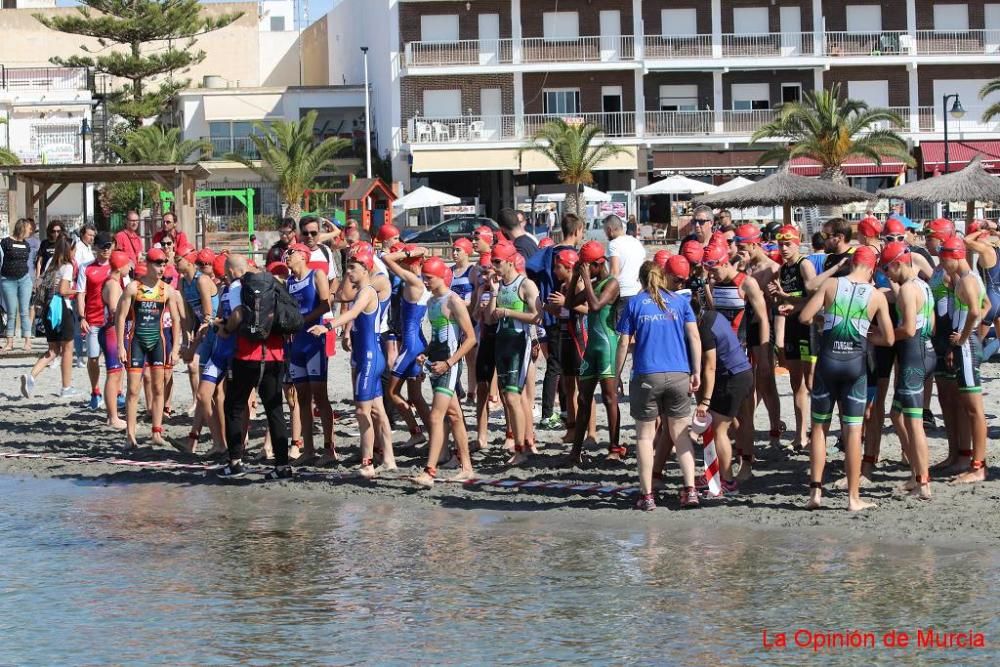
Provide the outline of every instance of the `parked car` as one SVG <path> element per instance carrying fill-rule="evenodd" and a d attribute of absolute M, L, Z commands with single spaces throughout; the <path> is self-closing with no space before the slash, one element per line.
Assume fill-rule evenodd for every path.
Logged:
<path fill-rule="evenodd" d="M 585 236 L 585 241 L 595 240 L 607 245 L 608 241 L 603 225 L 603 221 L 600 219 L 593 219 L 587 223 L 586 227 Z"/>
<path fill-rule="evenodd" d="M 460 237 L 470 237 L 475 229 L 481 226 L 487 226 L 496 232 L 499 228 L 494 220 L 484 217 L 459 217 L 446 220 L 425 230 L 413 229 L 406 229 L 401 232 L 401 240 L 407 243 L 423 244 L 438 243 L 450 243 Z"/>

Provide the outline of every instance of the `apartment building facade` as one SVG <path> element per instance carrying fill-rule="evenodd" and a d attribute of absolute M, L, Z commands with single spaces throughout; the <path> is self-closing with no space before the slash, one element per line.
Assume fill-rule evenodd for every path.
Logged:
<path fill-rule="evenodd" d="M 377 127 L 400 180 L 441 186 L 458 195 L 476 194 L 493 205 L 504 204 L 511 185 L 554 181 L 550 166 L 535 156 L 516 151 L 549 117 L 580 119 L 600 124 L 609 140 L 629 148 L 630 156 L 605 165 L 598 175 L 598 187 L 617 189 L 672 173 L 720 178 L 764 173 L 756 162 L 764 147 L 748 145 L 752 132 L 773 117 L 780 103 L 800 99 L 805 92 L 840 84 L 843 95 L 894 109 L 904 120 L 898 129 L 914 144 L 923 172 L 943 171 L 944 95 L 958 94 L 965 116 L 948 118 L 949 139 L 966 147 L 951 160 L 951 169 L 960 168 L 975 150 L 1000 158 L 993 140 L 1000 139 L 1000 126 L 981 123 L 982 110 L 993 101 L 977 97 L 982 84 L 1000 75 L 1000 2 L 909 0 L 474 0 L 463 1 L 345 0 L 327 16 L 330 80 L 358 82 L 361 41 L 369 41 L 372 84 L 388 105 L 376 112 Z M 896 178 L 903 165 L 858 162 L 847 167 L 852 177 Z M 795 165 L 808 174 L 810 165 Z"/>

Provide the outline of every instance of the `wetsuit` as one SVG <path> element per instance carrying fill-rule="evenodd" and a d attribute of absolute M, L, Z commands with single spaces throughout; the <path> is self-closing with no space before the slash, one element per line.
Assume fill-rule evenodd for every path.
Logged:
<path fill-rule="evenodd" d="M 307 324 L 292 337 L 288 358 L 288 370 L 293 384 L 308 382 L 327 382 L 328 362 L 325 347 L 325 338 L 313 335 L 307 329 L 312 325 Z M 298 302 L 299 312 L 305 317 L 321 304 L 318 292 L 315 285 L 315 272 L 311 270 L 302 278 L 296 278 L 294 274 L 290 275 L 287 284 L 289 294 Z"/>
<path fill-rule="evenodd" d="M 560 356 L 562 375 L 569 377 L 579 377 L 584 353 L 588 343 L 588 328 L 585 315 L 562 307 L 559 314 L 559 327 L 562 338 L 560 346 Z"/>
<path fill-rule="evenodd" d="M 236 349 L 236 335 L 230 335 L 226 337 L 216 335 L 215 345 L 210 356 L 201 373 L 201 380 L 218 384 L 224 378 L 230 367 Z M 233 311 L 232 305 L 241 301 L 241 282 L 237 280 L 225 287 L 220 297 L 219 310 L 219 315 L 224 322 L 230 317 Z"/>
<path fill-rule="evenodd" d="M 974 327 L 968 339 L 964 345 L 951 347 L 953 354 L 953 368 L 952 372 L 960 393 L 981 393 L 980 365 L 982 360 L 982 345 L 976 328 Z M 957 291 L 952 291 L 951 326 L 951 333 L 961 333 L 965 326 L 969 315 L 970 305 L 963 302 Z M 978 297 L 981 309 L 985 304 L 986 294 L 986 288 L 978 274 L 972 274 L 976 278 L 979 289 Z"/>
<path fill-rule="evenodd" d="M 453 277 L 451 285 L 451 290 L 457 294 L 461 298 L 464 303 L 469 304 L 474 289 L 470 279 L 473 267 L 469 263 L 463 272 L 459 273 L 457 267 L 453 266 Z"/>
<path fill-rule="evenodd" d="M 401 297 L 400 307 L 401 347 L 391 372 L 394 377 L 406 379 L 414 379 L 420 377 L 423 371 L 417 361 L 417 357 L 424 353 L 427 346 L 422 327 L 422 322 L 427 310 L 427 304 L 430 298 L 430 292 L 425 287 L 423 293 L 416 303 L 408 301 L 404 293 Z"/>
<path fill-rule="evenodd" d="M 477 382 L 484 383 L 490 383 L 496 371 L 496 336 L 498 325 L 490 323 L 480 322 L 478 328 L 478 342 L 476 358 L 476 374 Z M 491 292 L 485 291 L 480 294 L 480 305 L 483 310 L 493 296 Z"/>
<path fill-rule="evenodd" d="M 918 278 L 912 279 L 923 293 L 924 301 L 916 315 L 916 332 L 914 336 L 896 341 L 894 345 L 895 355 L 899 362 L 899 368 L 896 378 L 892 407 L 894 411 L 911 418 L 923 418 L 924 380 L 933 372 L 935 364 L 935 355 L 931 340 L 934 318 L 934 305 L 933 296 L 927 283 Z M 897 320 L 902 317 L 897 304 L 896 313 Z"/>
<path fill-rule="evenodd" d="M 815 362 L 816 356 L 812 345 L 811 328 L 810 324 L 802 324 L 797 317 L 797 312 L 785 317 L 784 352 L 786 359 L 796 361 Z M 779 270 L 779 283 L 782 291 L 794 297 L 806 297 L 805 280 L 802 275 L 801 265 L 809 259 L 800 256 L 794 264 L 782 264 Z"/>
<path fill-rule="evenodd" d="M 946 355 L 950 346 L 949 337 L 951 332 L 949 327 L 944 323 L 950 323 L 952 307 L 951 287 L 945 282 L 946 275 L 943 267 L 939 266 L 934 269 L 928 284 L 933 297 L 936 320 L 941 323 L 935 327 L 932 337 L 932 343 L 936 357 L 934 375 L 950 379 L 951 373 L 946 363 Z"/>
<path fill-rule="evenodd" d="M 991 304 L 990 310 L 985 314 L 982 320 L 990 325 L 1000 316 L 1000 248 L 993 248 L 997 260 L 993 267 L 989 269 L 980 267 L 981 277 L 984 283 L 987 295 Z"/>
<path fill-rule="evenodd" d="M 868 348 L 867 336 L 871 321 L 867 310 L 876 287 L 867 283 L 855 283 L 845 278 L 837 278 L 837 287 L 833 303 L 824 310 L 823 331 L 814 381 L 812 401 L 812 418 L 815 423 L 826 424 L 831 423 L 834 404 L 839 404 L 842 424 L 846 426 L 858 426 L 862 425 L 866 402 L 867 382 L 866 363 Z"/>
<path fill-rule="evenodd" d="M 712 297 L 715 311 L 721 314 L 729 321 L 741 344 L 745 347 L 747 342 L 746 324 L 744 318 L 747 311 L 747 303 L 740 289 L 747 276 L 743 273 L 737 273 L 733 280 L 716 283 L 712 288 Z"/>
<path fill-rule="evenodd" d="M 883 346 L 879 345 L 871 347 L 869 362 L 868 395 L 868 401 L 874 401 L 877 397 L 878 390 L 877 381 L 889 379 L 896 361 L 896 346 Z M 887 300 L 892 298 L 891 287 L 891 281 L 881 268 L 876 268 L 873 277 L 873 281 L 877 289 L 886 291 Z M 890 320 L 894 328 L 899 325 L 898 312 L 896 308 L 889 308 Z"/>
<path fill-rule="evenodd" d="M 205 320 L 205 314 L 202 307 L 202 302 L 198 287 L 198 282 L 203 272 L 196 271 L 193 279 L 189 280 L 182 277 L 181 282 L 181 292 L 184 300 L 190 308 L 195 319 L 191 332 L 196 332 Z M 199 344 L 196 352 L 199 356 L 199 365 L 204 366 L 213 349 L 216 335 L 214 329 L 210 329 Z M 218 309 L 219 301 L 218 289 L 211 297 L 211 304 L 213 313 Z"/>
<path fill-rule="evenodd" d="M 500 390 L 509 393 L 522 393 L 530 359 L 530 347 L 529 326 L 524 322 L 505 316 L 498 322 L 495 344 L 495 366 Z M 501 283 L 497 297 L 496 308 L 514 312 L 525 312 L 526 306 L 519 293 L 524 276 L 519 276 L 509 284 Z"/>
<path fill-rule="evenodd" d="M 115 314 L 104 304 L 104 320 L 105 324 L 101 327 L 98 333 L 98 342 L 105 360 L 105 365 L 107 374 L 117 373 L 123 371 L 123 364 L 121 359 L 119 359 L 117 337 L 115 326 Z M 126 337 L 129 337 L 129 332 L 130 322 L 126 322 Z"/>
<path fill-rule="evenodd" d="M 460 333 L 457 323 L 454 318 L 445 314 L 444 309 L 452 294 L 450 291 L 443 296 L 432 296 L 427 303 L 427 313 L 431 328 L 431 339 L 427 345 L 426 351 L 428 364 L 447 361 L 458 350 Z M 458 363 L 439 376 L 429 372 L 432 392 L 454 397 L 459 375 Z"/>
<path fill-rule="evenodd" d="M 614 303 L 611 303 L 597 310 L 591 310 L 587 316 L 588 338 L 578 376 L 583 379 L 603 379 L 615 377 L 616 373 L 616 356 L 618 341 L 618 335 L 615 329 L 615 323 L 613 319 Z M 609 277 L 598 282 L 594 287 L 595 294 L 599 300 L 611 277 Z"/>
<path fill-rule="evenodd" d="M 163 367 L 167 359 L 166 343 L 163 326 L 164 315 L 167 310 L 168 296 L 167 292 L 168 286 L 159 280 L 152 288 L 140 282 L 132 305 L 129 319 L 132 321 L 131 336 L 128 347 L 130 372 L 141 372 L 145 366 Z"/>
<path fill-rule="evenodd" d="M 382 384 L 381 377 L 385 367 L 385 358 L 380 344 L 378 331 L 379 317 L 382 312 L 382 303 L 371 313 L 362 312 L 355 319 L 350 332 L 352 345 L 351 358 L 355 373 L 354 400 L 358 402 L 370 401 L 382 396 Z M 374 286 L 368 285 L 365 289 L 375 290 Z"/>

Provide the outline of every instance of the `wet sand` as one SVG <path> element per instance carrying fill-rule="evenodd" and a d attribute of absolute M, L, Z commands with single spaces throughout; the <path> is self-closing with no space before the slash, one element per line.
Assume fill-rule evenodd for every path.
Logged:
<path fill-rule="evenodd" d="M 934 499 L 928 503 L 892 493 L 908 474 L 899 464 L 899 444 L 887 420 L 874 484 L 862 493 L 879 507 L 859 514 L 846 513 L 846 493 L 832 489 L 832 483 L 842 476 L 842 454 L 833 446 L 838 430 L 836 419 L 830 439 L 826 507 L 811 513 L 801 508 L 807 496 L 808 456 L 787 449 L 792 433 L 785 433 L 781 448 L 768 445 L 766 412 L 761 405 L 756 414 L 758 460 L 752 481 L 741 486 L 741 495 L 721 501 L 706 501 L 698 511 L 678 511 L 679 471 L 672 461 L 666 470 L 667 487 L 652 514 L 629 511 L 634 497 L 619 493 L 580 493 L 569 490 L 505 488 L 501 486 L 442 483 L 428 491 L 418 491 L 405 480 L 425 465 L 425 453 L 397 450 L 398 470 L 370 482 L 354 475 L 359 459 L 350 396 L 348 357 L 341 351 L 330 361 L 330 390 L 335 409 L 344 417 L 335 428 L 342 465 L 325 469 L 309 468 L 296 480 L 265 483 L 252 474 L 232 490 L 254 500 L 321 503 L 323 496 L 390 499 L 470 510 L 486 509 L 513 512 L 548 510 L 568 519 L 580 512 L 629 525 L 669 527 L 713 522 L 722 528 L 732 525 L 778 529 L 796 529 L 906 543 L 1000 545 L 1000 484 L 995 460 L 1000 410 L 1000 364 L 984 364 L 982 371 L 989 429 L 992 480 L 976 485 L 951 486 L 942 479 L 933 481 Z M 140 420 L 140 455 L 128 457 L 143 461 L 143 465 L 115 464 L 124 435 L 105 426 L 105 411 L 92 412 L 84 405 L 89 393 L 86 369 L 74 369 L 74 386 L 83 393 L 73 401 L 58 399 L 59 371 L 51 367 L 39 378 L 33 398 L 21 398 L 19 378 L 43 351 L 39 340 L 31 357 L 18 353 L 0 356 L 0 454 L 36 454 L 57 458 L 0 458 L 0 474 L 61 478 L 98 483 L 220 484 L 202 467 L 204 460 L 149 446 L 149 424 Z M 634 456 L 624 464 L 605 464 L 606 437 L 604 409 L 597 407 L 601 449 L 591 449 L 588 464 L 571 468 L 563 466 L 568 446 L 561 444 L 562 431 L 537 431 L 540 454 L 523 467 L 508 468 L 502 445 L 504 426 L 496 413 L 491 421 L 492 446 L 472 457 L 478 478 L 493 480 L 530 480 L 632 488 L 636 483 Z M 165 424 L 168 438 L 183 440 L 191 427 L 184 412 L 191 400 L 187 376 L 179 371 L 174 375 L 176 416 Z M 790 426 L 794 421 L 787 375 L 778 374 L 783 420 Z M 929 430 L 932 463 L 942 459 L 948 449 L 940 426 Z M 622 439 L 634 455 L 634 425 L 622 402 Z M 262 417 L 252 423 L 251 452 L 259 450 L 266 425 Z M 409 438 L 403 429 L 393 433 L 397 445 Z M 183 468 L 155 467 L 170 462 L 190 464 Z M 473 410 L 466 409 L 467 426 L 474 428 Z M 208 450 L 206 427 L 199 451 Z M 538 396 L 544 370 L 540 361 Z M 90 462 L 64 459 L 89 456 Z"/>

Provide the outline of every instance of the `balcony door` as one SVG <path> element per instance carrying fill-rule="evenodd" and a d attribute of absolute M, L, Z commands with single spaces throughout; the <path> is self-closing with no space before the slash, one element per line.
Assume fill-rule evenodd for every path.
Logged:
<path fill-rule="evenodd" d="M 781 51 L 781 56 L 789 56 L 802 55 L 803 48 L 802 33 L 801 8 L 798 6 L 781 6 L 780 11 Z"/>
<path fill-rule="evenodd" d="M 985 52 L 988 54 L 995 54 L 1000 52 L 1000 3 L 988 3 L 984 5 L 984 20 L 985 36 L 984 40 Z"/>
<path fill-rule="evenodd" d="M 480 14 L 478 18 L 480 65 L 496 65 L 499 61 L 500 19 L 499 14 Z"/>
<path fill-rule="evenodd" d="M 481 119 L 484 124 L 483 133 L 483 139 L 492 141 L 499 140 L 502 135 L 503 112 L 502 101 L 502 91 L 498 88 L 480 89 L 480 101 Z"/>
<path fill-rule="evenodd" d="M 600 30 L 601 62 L 610 62 L 619 61 L 621 54 L 621 14 L 619 10 L 602 10 L 600 13 Z"/>
<path fill-rule="evenodd" d="M 882 27 L 882 6 L 877 5 L 846 5 L 846 24 L 847 32 L 852 33 L 869 33 L 876 34 L 881 33 Z"/>

